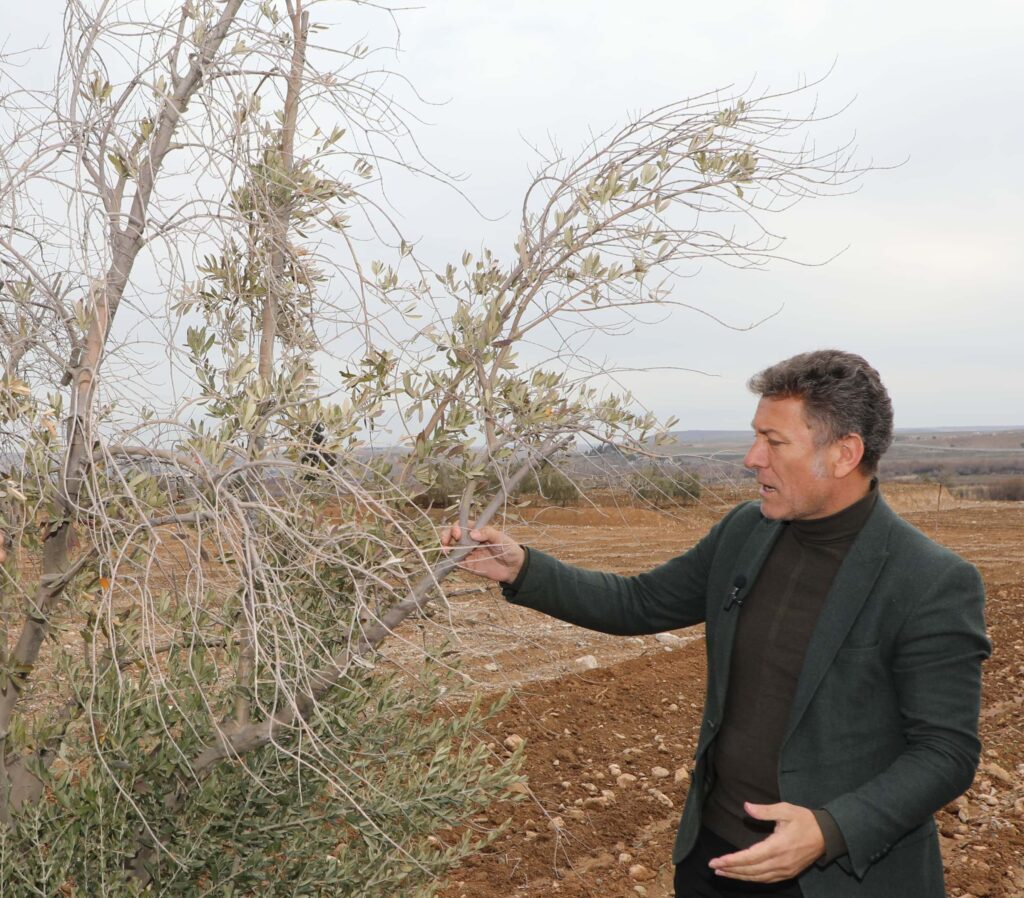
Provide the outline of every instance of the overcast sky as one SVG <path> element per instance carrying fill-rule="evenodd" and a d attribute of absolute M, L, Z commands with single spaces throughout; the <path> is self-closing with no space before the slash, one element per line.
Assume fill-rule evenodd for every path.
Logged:
<path fill-rule="evenodd" d="M 608 354 L 624 367 L 683 366 L 715 375 L 657 372 L 627 375 L 626 382 L 655 412 L 677 416 L 684 428 L 747 428 L 754 403 L 743 385 L 753 371 L 796 352 L 833 345 L 863 354 L 879 369 L 894 398 L 898 426 L 1024 425 L 1024 276 L 1021 271 L 1024 128 L 1024 6 L 1016 2 L 826 2 L 735 0 L 725 3 L 522 0 L 508 4 L 467 0 L 430 0 L 400 15 L 401 51 L 394 63 L 429 101 L 418 136 L 429 158 L 445 169 L 468 175 L 462 186 L 491 222 L 449 191 L 426 183 L 403 190 L 398 202 L 407 230 L 437 265 L 486 243 L 506 255 L 515 235 L 517 209 L 537 157 L 530 144 L 545 144 L 552 135 L 566 151 L 580 148 L 589 133 L 622 123 L 628 114 L 729 84 L 779 90 L 834 70 L 818 91 L 824 109 L 850 108 L 819 133 L 819 144 L 856 138 L 860 161 L 903 166 L 867 175 L 856 195 L 811 201 L 771 222 L 788 240 L 786 253 L 812 263 L 847 250 L 823 268 L 779 263 L 760 273 L 708 269 L 676 286 L 677 297 L 741 327 L 781 309 L 775 317 L 749 332 L 730 331 L 694 314 L 683 314 L 608 345 Z M 59 2 L 44 0 L 21 9 L 17 33 L 59 28 Z M 338 22 L 325 39 L 351 42 L 347 4 L 324 2 L 313 16 Z"/>

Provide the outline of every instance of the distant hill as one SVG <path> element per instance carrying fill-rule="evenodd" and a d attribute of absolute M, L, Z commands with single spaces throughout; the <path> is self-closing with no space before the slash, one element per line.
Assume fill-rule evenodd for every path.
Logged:
<path fill-rule="evenodd" d="M 1024 425 L 1019 426 L 975 427 L 896 428 L 894 440 L 895 445 L 910 444 L 926 450 L 932 448 L 1014 450 L 1024 448 Z M 751 430 L 706 430 L 694 429 L 669 432 L 676 448 L 731 448 L 749 444 L 752 434 Z"/>
<path fill-rule="evenodd" d="M 897 430 L 893 448 L 912 447 L 924 450 L 931 449 L 944 449 L 956 451 L 978 450 L 983 451 L 1024 451 L 1024 427 L 1014 428 L 946 428 L 931 430 Z"/>
<path fill-rule="evenodd" d="M 988 482 L 991 478 L 1024 476 L 1024 426 L 987 427 L 897 428 L 892 446 L 880 463 L 880 473 L 883 479 L 929 479 L 961 483 Z M 670 457 L 696 471 L 707 481 L 726 479 L 736 480 L 744 477 L 743 460 L 751 441 L 752 433 L 748 430 L 694 430 L 672 431 L 672 441 L 653 450 L 659 454 Z"/>
<path fill-rule="evenodd" d="M 1013 432 L 1024 431 L 1024 425 L 1006 425 L 1002 426 L 989 426 L 985 427 L 967 426 L 938 427 L 928 428 L 896 428 L 896 433 L 914 434 L 919 433 L 959 433 L 963 432 L 982 433 L 996 433 L 1009 431 Z"/>

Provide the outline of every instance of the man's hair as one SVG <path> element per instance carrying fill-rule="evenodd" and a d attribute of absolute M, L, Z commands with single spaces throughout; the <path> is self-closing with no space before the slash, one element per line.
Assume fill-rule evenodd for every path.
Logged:
<path fill-rule="evenodd" d="M 864 446 L 864 453 L 860 467 L 866 473 L 875 474 L 880 459 L 893 441 L 893 412 L 891 400 L 876 370 L 858 355 L 837 350 L 820 350 L 800 354 L 771 366 L 756 374 L 749 380 L 748 387 L 761 397 L 774 399 L 797 398 L 803 400 L 807 418 L 822 446 L 853 432 L 861 436 Z"/>

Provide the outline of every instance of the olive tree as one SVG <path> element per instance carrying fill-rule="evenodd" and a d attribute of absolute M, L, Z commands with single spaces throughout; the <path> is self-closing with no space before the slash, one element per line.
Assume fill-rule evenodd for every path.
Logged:
<path fill-rule="evenodd" d="M 843 150 L 818 155 L 801 140 L 814 117 L 789 112 L 790 95 L 696 96 L 633 119 L 574 154 L 545 157 L 527 189 L 509 256 L 484 248 L 434 272 L 396 229 L 380 184 L 390 166 L 442 175 L 417 156 L 392 79 L 367 46 L 328 51 L 304 0 L 185 0 L 164 17 L 139 0 L 67 0 L 62 54 L 52 89 L 20 83 L 17 56 L 0 57 L 0 523 L 7 544 L 0 572 L 0 891 L 13 895 L 430 894 L 439 873 L 490 838 L 462 825 L 515 782 L 515 762 L 489 757 L 476 733 L 489 711 L 479 700 L 445 710 L 446 660 L 401 670 L 379 651 L 428 601 L 444 601 L 444 583 L 467 549 L 440 556 L 433 517 L 408 500 L 443 476 L 454 516 L 483 525 L 549 457 L 587 440 L 643 448 L 659 426 L 648 413 L 565 364 L 566 332 L 616 327 L 643 307 L 672 305 L 672 276 L 704 260 L 757 266 L 780 251 L 762 216 L 804 197 L 839 191 L 858 173 Z"/>

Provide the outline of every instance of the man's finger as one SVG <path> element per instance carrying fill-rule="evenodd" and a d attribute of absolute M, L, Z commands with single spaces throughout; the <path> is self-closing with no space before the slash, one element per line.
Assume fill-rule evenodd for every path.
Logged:
<path fill-rule="evenodd" d="M 490 543 L 502 543 L 502 533 L 491 526 L 484 527 L 471 530 L 470 537 L 477 542 Z"/>
<path fill-rule="evenodd" d="M 712 859 L 708 865 L 720 875 L 738 879 L 755 879 L 761 881 L 784 878 L 778 874 L 786 867 L 781 856 L 788 850 L 785 838 L 776 833 L 746 849 Z"/>
<path fill-rule="evenodd" d="M 443 529 L 441 539 L 442 545 L 449 546 L 458 545 L 462 540 L 462 533 L 461 526 L 457 524 L 453 524 Z M 482 542 L 484 541 L 481 535 L 482 531 L 472 530 L 469 533 L 469 538 L 475 542 Z"/>
<path fill-rule="evenodd" d="M 733 871 L 716 871 L 715 875 L 720 878 L 746 882 L 775 883 L 792 878 L 790 874 L 773 863 L 766 864 L 751 868 L 743 872 Z"/>
<path fill-rule="evenodd" d="M 755 852 L 752 848 L 744 851 L 714 859 L 709 864 L 718 876 L 730 879 L 765 882 L 788 878 L 788 874 L 782 860 L 774 851 L 766 852 Z"/>
<path fill-rule="evenodd" d="M 748 802 L 744 802 L 744 809 L 748 815 L 756 819 L 764 821 L 777 821 L 789 819 L 792 815 L 793 806 L 784 802 L 766 805 L 761 805 Z"/>
<path fill-rule="evenodd" d="M 764 879 L 769 877 L 786 878 L 781 874 L 785 867 L 779 858 L 772 857 L 753 863 L 715 868 L 715 873 L 720 876 L 736 879 Z"/>
<path fill-rule="evenodd" d="M 709 863 L 709 867 L 716 870 L 741 868 L 759 864 L 774 857 L 776 853 L 776 846 L 771 844 L 774 840 L 770 837 L 746 849 L 712 859 Z"/>

